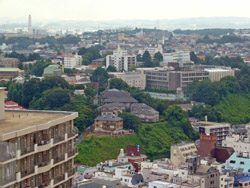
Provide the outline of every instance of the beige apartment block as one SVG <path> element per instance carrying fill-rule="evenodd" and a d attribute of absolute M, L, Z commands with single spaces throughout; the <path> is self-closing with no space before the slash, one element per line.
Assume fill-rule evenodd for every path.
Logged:
<path fill-rule="evenodd" d="M 110 72 L 109 74 L 110 76 L 115 78 L 119 78 L 123 80 L 125 82 L 131 87 L 135 87 L 139 89 L 144 90 L 146 86 L 146 76 L 142 71 L 138 71 L 136 72 Z"/>
<path fill-rule="evenodd" d="M 197 149 L 194 143 L 180 143 L 182 144 L 172 145 L 171 146 L 171 161 L 175 169 L 186 163 L 189 156 L 197 155 L 198 150 Z"/>
<path fill-rule="evenodd" d="M 72 112 L 42 111 L 31 111 L 27 110 L 17 111 L 2 111 L 3 106 L 0 106 L 2 119 L 0 122 L 0 188 L 71 188 L 74 184 L 74 176 L 75 172 L 74 159 L 78 153 L 76 148 L 74 146 L 74 140 L 77 135 L 77 130 L 74 128 L 73 123 L 74 119 L 78 116 L 78 113 Z M 0 103 L 3 99 L 2 96 L 3 88 L 0 88 Z"/>

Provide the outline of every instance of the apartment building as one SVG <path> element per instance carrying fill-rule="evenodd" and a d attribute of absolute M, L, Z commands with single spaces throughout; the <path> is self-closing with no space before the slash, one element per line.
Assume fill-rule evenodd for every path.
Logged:
<path fill-rule="evenodd" d="M 69 55 L 65 55 L 63 56 L 64 60 L 64 68 L 72 69 L 76 67 L 77 66 L 82 65 L 82 56 L 81 56 L 77 54 L 74 55 L 70 54 Z"/>
<path fill-rule="evenodd" d="M 106 56 L 106 67 L 107 69 L 110 65 L 111 66 L 115 67 L 117 71 L 121 72 L 122 71 L 129 71 L 129 70 L 134 64 L 136 67 L 137 60 L 135 55 L 129 55 L 127 51 L 127 50 L 120 49 L 120 46 L 118 46 L 118 49 L 113 51 L 113 55 L 110 55 Z"/>
<path fill-rule="evenodd" d="M 230 124 L 224 123 L 220 123 L 204 121 L 200 121 L 199 123 L 198 121 L 199 132 L 200 134 L 211 135 L 216 135 L 217 137 L 217 146 L 222 146 L 222 141 L 226 139 L 227 135 L 228 137 L 230 133 Z"/>
<path fill-rule="evenodd" d="M 16 58 L 0 58 L 0 67 L 8 67 L 17 68 L 18 66 L 19 60 Z"/>
<path fill-rule="evenodd" d="M 249 176 L 250 176 L 250 154 L 249 156 L 250 152 L 248 151 L 241 153 L 236 153 L 236 152 L 232 154 L 230 158 L 226 161 L 225 169 L 232 169 L 241 171 L 245 174 Z"/>
<path fill-rule="evenodd" d="M 177 62 L 181 63 L 188 62 L 192 61 L 190 59 L 190 52 L 186 51 L 177 51 L 179 52 L 167 53 L 163 53 L 163 61 L 167 63 L 170 62 Z"/>
<path fill-rule="evenodd" d="M 189 156 L 191 156 L 196 155 L 198 151 L 194 143 L 187 143 L 183 142 L 183 143 L 175 145 L 171 145 L 171 158 L 170 158 L 174 168 L 176 168 L 182 165 L 183 164 L 185 164 Z"/>
<path fill-rule="evenodd" d="M 19 110 L 7 111 L 4 110 L 4 88 L 0 88 L 0 188 L 71 188 L 74 184 L 74 176 L 75 172 L 74 163 L 74 157 L 78 154 L 77 150 L 74 146 L 74 139 L 77 135 L 77 132 L 73 125 L 73 121 L 78 115 L 78 113 L 72 112 L 42 111 Z"/>
<path fill-rule="evenodd" d="M 14 68 L 0 67 L 0 79 L 7 79 L 14 78 L 20 75 L 24 76 L 22 75 L 24 75 L 24 71 L 19 69 L 20 68 Z"/>
<path fill-rule="evenodd" d="M 109 75 L 114 78 L 119 78 L 126 82 L 129 86 L 138 88 L 139 89 L 144 90 L 146 86 L 146 75 L 141 71 L 137 71 L 135 72 L 110 72 Z"/>

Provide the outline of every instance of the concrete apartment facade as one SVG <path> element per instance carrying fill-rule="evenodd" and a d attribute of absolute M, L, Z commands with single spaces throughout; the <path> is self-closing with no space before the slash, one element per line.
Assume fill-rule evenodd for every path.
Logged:
<path fill-rule="evenodd" d="M 139 89 L 144 90 L 146 86 L 146 75 L 140 71 L 136 71 L 138 72 L 110 72 L 109 75 L 114 78 L 119 78 L 126 82 L 129 86 L 138 88 Z"/>
<path fill-rule="evenodd" d="M 129 55 L 127 52 L 127 50 L 120 49 L 120 47 L 119 45 L 117 50 L 114 50 L 113 55 L 110 55 L 106 56 L 106 67 L 107 69 L 110 65 L 111 66 L 115 67 L 117 71 L 121 72 L 122 71 L 129 71 L 129 70 L 134 64 L 136 67 L 137 60 L 135 55 Z"/>
<path fill-rule="evenodd" d="M 210 135 L 216 135 L 217 137 L 217 146 L 222 146 L 222 141 L 226 139 L 227 135 L 228 137 L 230 133 L 230 124 L 224 123 L 220 123 L 204 121 L 200 121 L 198 124 L 199 129 L 199 133 L 201 134 Z"/>
<path fill-rule="evenodd" d="M 64 55 L 64 68 L 72 69 L 76 67 L 77 66 L 82 65 L 82 56 L 81 56 L 77 54 L 75 55 Z"/>
<path fill-rule="evenodd" d="M 74 157 L 78 154 L 77 150 L 74 146 L 74 138 L 78 135 L 73 125 L 73 121 L 78 115 L 78 113 L 72 112 L 39 111 L 32 111 L 26 110 L 4 111 L 3 98 L 4 88 L 0 88 L 0 160 L 0 188 L 41 188 L 61 188 L 72 187 L 74 184 L 74 176 L 75 172 L 74 163 Z"/>
<path fill-rule="evenodd" d="M 20 61 L 16 58 L 0 58 L 0 67 L 8 67 L 17 68 L 18 67 L 18 63 Z"/>
<path fill-rule="evenodd" d="M 174 168 L 180 167 L 183 164 L 185 164 L 188 158 L 188 156 L 196 155 L 198 151 L 194 143 L 180 143 L 182 144 L 172 145 L 171 146 L 171 158 L 170 158 Z"/>

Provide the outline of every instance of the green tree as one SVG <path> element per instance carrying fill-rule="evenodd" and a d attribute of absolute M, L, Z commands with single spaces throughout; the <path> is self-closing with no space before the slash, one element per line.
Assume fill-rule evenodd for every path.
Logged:
<path fill-rule="evenodd" d="M 152 64 L 151 57 L 150 53 L 146 50 L 143 55 L 142 58 L 144 68 L 145 67 L 152 67 Z"/>
<path fill-rule="evenodd" d="M 155 52 L 154 59 L 159 61 L 163 61 L 163 55 L 159 52 L 157 52 L 156 54 Z"/>
<path fill-rule="evenodd" d="M 108 72 L 117 72 L 117 71 L 115 67 L 110 65 L 111 66 L 107 66 L 109 67 L 105 70 Z"/>
<path fill-rule="evenodd" d="M 110 89 L 115 89 L 113 88 L 120 90 L 127 90 L 129 88 L 128 84 L 121 79 L 119 78 L 113 78 L 109 80 L 109 85 Z"/>
<path fill-rule="evenodd" d="M 92 74 L 90 78 L 91 81 L 94 82 L 98 82 L 100 85 L 101 86 L 107 85 L 108 80 L 109 76 L 106 70 L 102 68 L 98 67 L 99 68 L 96 68 L 94 72 Z"/>
<path fill-rule="evenodd" d="M 134 65 L 132 65 L 129 70 L 130 71 L 135 71 L 137 67 Z"/>
<path fill-rule="evenodd" d="M 199 64 L 200 60 L 192 50 L 190 53 L 190 60 L 194 62 L 195 64 Z"/>
<path fill-rule="evenodd" d="M 119 114 L 119 117 L 123 119 L 123 125 L 124 129 L 132 129 L 136 131 L 138 130 L 138 128 L 142 123 L 142 122 L 136 115 L 126 112 L 121 112 L 123 113 Z"/>
<path fill-rule="evenodd" d="M 88 85 L 84 90 L 85 95 L 87 96 L 94 97 L 96 95 L 96 91 L 92 85 Z"/>

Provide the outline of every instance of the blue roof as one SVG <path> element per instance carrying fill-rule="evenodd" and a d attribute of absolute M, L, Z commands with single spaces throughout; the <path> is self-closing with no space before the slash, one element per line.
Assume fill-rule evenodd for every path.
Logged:
<path fill-rule="evenodd" d="M 246 177 L 236 178 L 235 177 L 235 181 L 239 182 L 239 181 L 243 182 L 248 181 L 250 181 L 250 176 L 244 176 Z"/>

